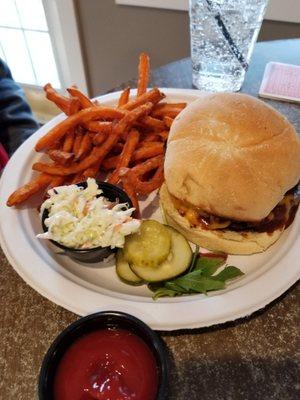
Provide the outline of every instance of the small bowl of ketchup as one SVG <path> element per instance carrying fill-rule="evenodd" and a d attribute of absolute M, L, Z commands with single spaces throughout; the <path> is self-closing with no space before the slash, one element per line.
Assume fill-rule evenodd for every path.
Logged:
<path fill-rule="evenodd" d="M 40 371 L 38 392 L 40 400 L 100 400 L 166 400 L 168 384 L 168 358 L 165 346 L 161 339 L 153 330 L 140 320 L 128 314 L 112 311 L 107 311 L 90 315 L 78 320 L 65 329 L 53 342 L 45 356 Z"/>

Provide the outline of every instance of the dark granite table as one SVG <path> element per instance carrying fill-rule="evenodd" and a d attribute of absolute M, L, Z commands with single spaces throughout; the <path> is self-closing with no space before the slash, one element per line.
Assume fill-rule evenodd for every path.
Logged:
<path fill-rule="evenodd" d="M 170 392 L 169 400 L 295 400 L 300 398 L 300 347 L 299 332 L 300 324 L 299 313 L 300 285 L 294 285 L 290 290 L 264 309 L 247 318 L 210 328 L 168 333 L 161 333 L 169 349 L 171 361 Z M 14 271 L 0 249 L 0 308 L 1 312 L 0 329 L 0 400 L 31 400 L 36 398 L 37 378 L 43 356 L 48 347 L 59 332 L 78 317 L 45 299 L 24 283 Z M 271 60 L 292 63 L 300 65 L 300 39 L 260 43 L 256 45 L 253 58 L 242 91 L 253 95 L 257 95 L 265 64 Z M 158 86 L 187 88 L 191 87 L 191 66 L 189 58 L 169 64 L 152 72 L 152 83 Z M 284 113 L 300 132 L 300 106 L 281 102 L 271 102 L 274 106 Z"/>

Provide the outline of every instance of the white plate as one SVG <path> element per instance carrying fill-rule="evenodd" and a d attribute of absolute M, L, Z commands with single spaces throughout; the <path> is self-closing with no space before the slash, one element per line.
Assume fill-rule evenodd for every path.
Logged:
<path fill-rule="evenodd" d="M 65 117 L 60 115 L 41 128 L 18 149 L 9 162 L 2 176 L 0 188 L 1 207 L 0 212 L 0 237 L 3 250 L 14 269 L 28 284 L 48 299 L 77 314 L 82 315 L 104 310 L 117 310 L 130 313 L 143 320 L 155 329 L 168 330 L 203 327 L 225 322 L 246 316 L 263 307 L 279 296 L 298 280 L 300 275 L 300 221 L 299 214 L 290 228 L 285 232 L 277 243 L 264 253 L 250 256 L 229 256 L 229 263 L 239 267 L 245 272 L 245 276 L 233 282 L 223 291 L 211 293 L 207 296 L 200 295 L 172 298 L 163 298 L 156 301 L 151 300 L 151 293 L 146 286 L 134 287 L 120 282 L 115 273 L 113 264 L 106 266 L 94 264 L 90 265 L 79 264 L 62 255 L 56 254 L 49 244 L 34 237 L 42 230 L 36 209 L 25 206 L 19 209 L 5 207 L 5 202 L 11 192 L 32 178 L 31 165 L 42 156 L 32 150 L 37 139 Z M 167 99 L 174 102 L 194 100 L 199 92 L 192 90 L 162 89 L 167 95 Z M 102 104 L 113 104 L 118 97 L 118 92 L 99 97 Z M 147 216 L 149 217 L 157 203 L 157 196 L 148 199 Z M 160 218 L 159 211 L 155 210 L 154 218 Z"/>

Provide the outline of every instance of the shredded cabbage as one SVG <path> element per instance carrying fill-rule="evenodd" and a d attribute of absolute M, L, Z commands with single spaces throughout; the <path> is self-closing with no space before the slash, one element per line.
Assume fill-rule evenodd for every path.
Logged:
<path fill-rule="evenodd" d="M 105 247 L 110 246 L 112 249 L 116 247 L 121 248 L 124 246 L 125 236 L 138 231 L 140 225 L 140 221 L 131 217 L 134 208 L 126 209 L 126 204 L 117 204 L 109 202 L 104 196 L 96 197 L 102 193 L 94 179 L 88 178 L 86 190 L 75 185 L 61 186 L 48 191 L 49 198 L 45 200 L 41 207 L 40 214 L 42 216 L 45 209 L 48 209 L 48 216 L 44 221 L 48 231 L 42 234 L 37 235 L 38 238 L 47 239 L 51 239 L 61 244 L 71 248 L 82 249 L 88 249 L 100 246 Z"/>

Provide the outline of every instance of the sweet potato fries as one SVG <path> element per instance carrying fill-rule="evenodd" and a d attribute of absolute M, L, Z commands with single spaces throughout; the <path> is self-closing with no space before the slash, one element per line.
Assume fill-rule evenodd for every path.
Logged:
<path fill-rule="evenodd" d="M 21 204 L 34 194 L 52 187 L 84 181 L 89 177 L 97 177 L 99 172 L 105 172 L 108 182 L 122 186 L 130 197 L 136 209 L 136 215 L 139 215 L 138 195 L 145 196 L 161 186 L 163 182 L 163 166 L 165 149 L 169 131 L 174 119 L 181 111 L 185 107 L 185 103 L 172 103 L 161 102 L 166 97 L 157 87 L 147 91 L 150 73 L 150 63 L 148 54 L 142 53 L 139 58 L 137 92 L 135 97 L 130 97 L 131 87 L 126 87 L 121 94 L 115 108 L 103 106 L 97 102 L 92 101 L 75 86 L 67 89 L 69 96 L 62 96 L 48 83 L 44 88 L 46 97 L 53 102 L 66 114 L 67 118 L 58 124 L 36 142 L 35 148 L 36 152 L 43 152 L 47 154 L 50 162 L 37 162 L 33 164 L 32 169 L 40 173 L 30 182 L 15 191 L 7 201 L 8 207 Z"/>

